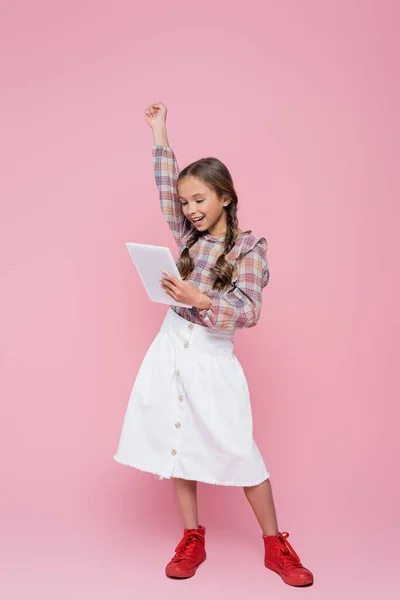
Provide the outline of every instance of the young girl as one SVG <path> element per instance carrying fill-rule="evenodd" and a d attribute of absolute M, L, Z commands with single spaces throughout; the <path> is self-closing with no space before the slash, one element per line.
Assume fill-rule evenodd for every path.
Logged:
<path fill-rule="evenodd" d="M 180 251 L 178 266 L 183 283 L 168 273 L 160 274 L 160 284 L 174 301 L 189 304 L 194 308 L 170 307 L 160 330 L 145 356 L 134 383 L 123 424 L 118 450 L 114 457 L 116 461 L 156 475 L 160 478 L 172 478 L 185 531 L 166 570 L 166 576 L 185 579 L 194 575 L 198 566 L 206 559 L 205 528 L 198 523 L 197 482 L 230 486 L 242 486 L 262 530 L 265 566 L 278 573 L 287 585 L 302 586 L 313 583 L 313 574 L 301 564 L 300 559 L 288 541 L 288 532 L 279 532 L 268 473 L 253 437 L 251 405 L 246 377 L 234 352 L 233 336 L 236 329 L 255 326 L 260 316 L 262 291 L 269 279 L 265 240 L 238 229 L 237 212 L 238 201 L 230 173 L 223 163 L 215 158 L 205 158 L 192 163 L 179 173 L 177 161 L 168 141 L 166 129 L 167 106 L 159 102 L 149 106 L 145 113 L 146 120 L 152 129 L 154 140 L 153 152 L 154 173 L 160 196 L 161 208 Z"/>

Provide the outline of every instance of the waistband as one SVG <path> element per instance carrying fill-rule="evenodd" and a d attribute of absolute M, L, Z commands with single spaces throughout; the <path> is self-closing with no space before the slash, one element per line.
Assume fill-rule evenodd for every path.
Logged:
<path fill-rule="evenodd" d="M 189 353 L 192 351 L 202 351 L 214 354 L 228 354 L 233 352 L 234 344 L 233 340 L 234 332 L 218 330 L 190 322 L 179 315 L 170 308 L 165 317 L 160 330 L 167 333 L 173 344 L 184 351 Z"/>

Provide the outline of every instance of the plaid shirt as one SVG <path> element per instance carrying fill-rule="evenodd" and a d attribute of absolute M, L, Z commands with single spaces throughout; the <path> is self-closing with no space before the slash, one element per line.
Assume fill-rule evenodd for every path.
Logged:
<path fill-rule="evenodd" d="M 262 303 L 262 291 L 269 281 L 269 270 L 266 256 L 267 244 L 265 237 L 257 238 L 250 233 L 240 232 L 233 248 L 226 256 L 227 261 L 236 266 L 230 287 L 223 291 L 212 290 L 214 277 L 210 270 L 223 250 L 223 237 L 217 237 L 205 232 L 190 249 L 190 254 L 193 259 L 195 267 L 188 279 L 211 299 L 210 309 L 201 310 L 196 308 L 171 307 L 176 313 L 187 320 L 207 327 L 231 331 L 240 328 L 256 326 L 260 315 Z M 181 253 L 185 247 L 188 236 L 196 227 L 184 216 L 176 188 L 176 183 L 179 172 L 177 161 L 171 146 L 153 145 L 152 152 L 155 179 L 159 190 L 161 209 Z"/>

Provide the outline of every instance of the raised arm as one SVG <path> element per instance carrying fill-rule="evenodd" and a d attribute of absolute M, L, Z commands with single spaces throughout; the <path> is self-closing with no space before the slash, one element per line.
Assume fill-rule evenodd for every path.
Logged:
<path fill-rule="evenodd" d="M 148 107 L 146 111 L 146 120 L 152 129 L 154 141 L 152 152 L 155 179 L 159 191 L 161 208 L 170 229 L 179 248 L 182 246 L 182 239 L 192 227 L 190 223 L 183 214 L 181 204 L 177 195 L 176 184 L 179 173 L 179 169 L 177 161 L 173 151 L 169 144 L 166 126 L 166 122 L 167 108 L 161 103 L 157 103 Z"/>

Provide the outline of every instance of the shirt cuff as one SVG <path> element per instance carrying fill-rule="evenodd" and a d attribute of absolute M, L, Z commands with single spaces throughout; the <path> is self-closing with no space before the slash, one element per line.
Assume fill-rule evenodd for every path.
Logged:
<path fill-rule="evenodd" d="M 173 149 L 169 146 L 161 145 L 153 145 L 152 148 L 153 150 L 160 149 L 166 149 L 171 151 Z"/>
<path fill-rule="evenodd" d="M 198 309 L 199 315 L 204 322 L 208 324 L 212 324 L 213 308 L 219 297 L 219 293 L 213 290 L 203 292 L 206 296 L 210 298 L 211 303 L 209 309 Z"/>

